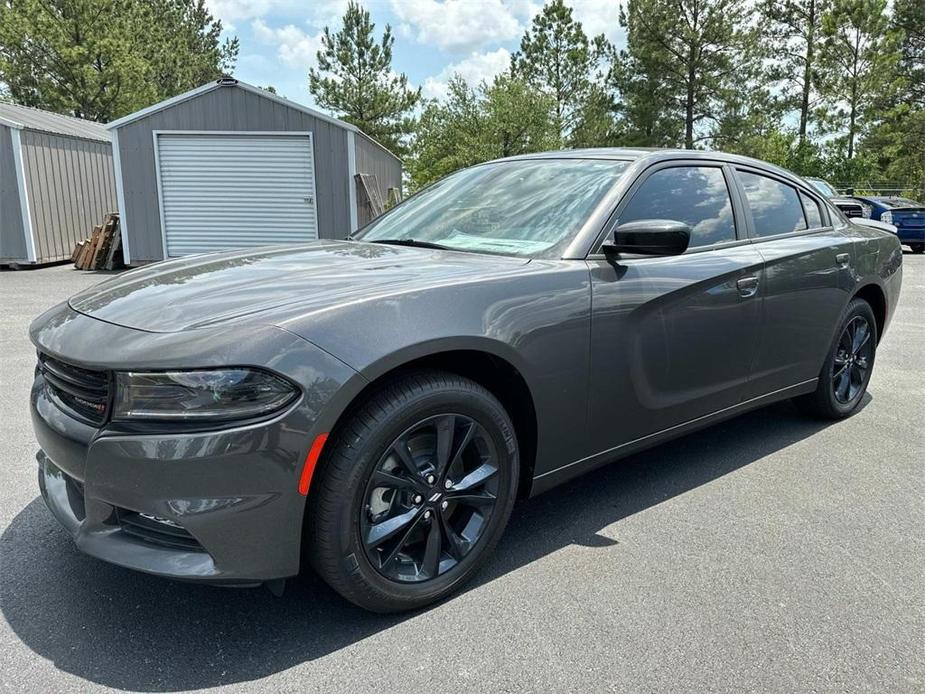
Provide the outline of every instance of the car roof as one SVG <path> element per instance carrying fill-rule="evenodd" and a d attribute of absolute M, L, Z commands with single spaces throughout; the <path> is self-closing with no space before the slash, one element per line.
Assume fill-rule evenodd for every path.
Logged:
<path fill-rule="evenodd" d="M 802 179 L 792 172 L 771 163 L 745 156 L 716 151 L 645 147 L 631 148 L 610 147 L 606 148 L 591 148 L 569 149 L 523 154 L 494 160 L 486 163 L 543 159 L 568 159 L 648 161 L 653 164 L 662 161 L 680 159 L 696 160 L 697 159 L 749 166 L 762 169 L 805 185 Z"/>

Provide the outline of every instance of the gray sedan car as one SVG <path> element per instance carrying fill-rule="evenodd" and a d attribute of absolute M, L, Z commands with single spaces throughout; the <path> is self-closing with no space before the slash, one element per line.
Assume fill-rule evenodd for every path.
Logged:
<path fill-rule="evenodd" d="M 421 606 L 451 594 L 483 564 L 504 530 L 516 498 L 534 495 L 597 466 L 755 408 L 791 397 L 814 416 L 845 417 L 859 407 L 900 292 L 902 255 L 896 236 L 852 224 L 801 178 L 760 161 L 715 153 L 610 149 L 537 154 L 491 162 L 454 173 L 393 208 L 351 238 L 181 258 L 128 272 L 75 296 L 36 319 L 30 330 L 39 355 L 30 407 L 39 444 L 39 483 L 47 505 L 83 551 L 112 563 L 167 577 L 232 585 L 267 584 L 275 588 L 309 564 L 344 597 L 372 611 L 395 611 Z"/>

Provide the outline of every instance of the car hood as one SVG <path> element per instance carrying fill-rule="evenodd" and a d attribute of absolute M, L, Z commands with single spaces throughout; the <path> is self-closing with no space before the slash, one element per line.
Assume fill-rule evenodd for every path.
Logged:
<path fill-rule="evenodd" d="M 74 310 L 106 322 L 152 332 L 172 332 L 209 327 L 233 321 L 249 320 L 274 325 L 280 317 L 332 309 L 344 304 L 497 276 L 524 265 L 528 259 L 460 252 L 345 241 L 320 241 L 297 246 L 279 246 L 186 257 L 133 270 L 75 295 L 68 301 Z"/>

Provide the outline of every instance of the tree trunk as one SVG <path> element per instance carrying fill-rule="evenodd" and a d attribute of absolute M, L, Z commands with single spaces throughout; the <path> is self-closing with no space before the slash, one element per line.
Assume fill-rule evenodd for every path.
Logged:
<path fill-rule="evenodd" d="M 685 149 L 693 149 L 694 98 L 695 72 L 693 46 L 689 52 L 687 87 L 685 110 Z"/>
<path fill-rule="evenodd" d="M 808 125 L 810 95 L 811 91 L 811 78 L 814 55 L 815 23 L 815 0 L 811 0 L 809 4 L 807 35 L 807 47 L 805 57 L 800 111 L 799 144 L 802 148 L 806 140 Z"/>

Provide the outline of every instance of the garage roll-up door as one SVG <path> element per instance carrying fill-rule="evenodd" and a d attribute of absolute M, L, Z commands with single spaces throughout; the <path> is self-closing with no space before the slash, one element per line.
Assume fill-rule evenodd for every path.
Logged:
<path fill-rule="evenodd" d="M 158 133 L 157 138 L 157 162 L 163 233 L 168 257 L 269 244 L 304 242 L 318 238 L 317 225 L 312 140 L 309 134 L 274 135 L 270 134 L 176 134 Z"/>

